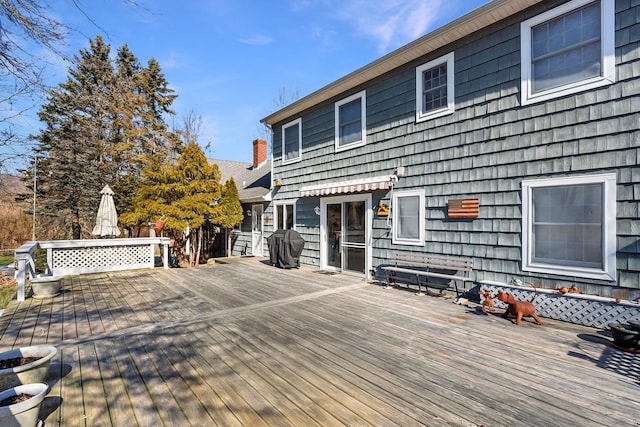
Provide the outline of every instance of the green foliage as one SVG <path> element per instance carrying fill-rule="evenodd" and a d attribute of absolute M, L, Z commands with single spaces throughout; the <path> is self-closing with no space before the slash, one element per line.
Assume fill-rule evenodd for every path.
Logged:
<path fill-rule="evenodd" d="M 199 146 L 195 143 L 189 143 L 173 167 L 169 162 L 154 158 L 146 169 L 145 179 L 137 191 L 133 208 L 125 218 L 131 221 L 136 220 L 150 221 L 163 215 L 167 216 L 166 227 L 178 230 L 184 230 L 188 227 L 193 228 L 199 228 L 207 219 L 212 220 L 220 216 L 216 201 L 220 199 L 221 191 L 219 182 L 220 178 L 220 173 L 216 165 L 210 165 Z"/>
<path fill-rule="evenodd" d="M 184 245 L 190 233 L 197 232 L 194 239 L 190 239 L 191 245 L 200 245 L 202 237 L 201 228 L 206 221 L 216 223 L 220 215 L 219 202 L 221 198 L 220 172 L 217 166 L 209 164 L 206 157 L 196 142 L 188 142 L 175 164 L 160 156 L 153 156 L 146 168 L 142 184 L 137 190 L 131 209 L 121 215 L 121 222 L 153 222 L 162 216 L 166 217 L 165 227 L 175 241 L 176 254 L 181 264 L 185 262 Z M 196 247 L 190 253 L 199 253 Z M 189 264 L 195 264 L 191 260 Z"/>
<path fill-rule="evenodd" d="M 38 143 L 37 153 L 42 156 L 38 164 L 38 186 L 39 208 L 46 214 L 52 214 L 48 229 L 71 230 L 73 239 L 89 236 L 100 200 L 99 192 L 106 183 L 116 190 L 118 209 L 127 210 L 133 201 L 133 196 L 153 155 L 166 160 L 179 150 L 179 137 L 168 130 L 162 115 L 174 113 L 169 108 L 175 97 L 154 59 L 150 60 L 148 69 L 143 67 L 125 44 L 118 51 L 115 61 L 110 58 L 110 47 L 99 35 L 91 41 L 89 49 L 82 49 L 76 56 L 66 81 L 51 90 L 46 103 L 38 114 L 45 126 L 35 138 Z M 27 173 L 26 185 L 30 186 L 30 178 Z"/>
<path fill-rule="evenodd" d="M 241 223 L 244 217 L 235 180 L 232 176 L 224 185 L 222 191 L 222 197 L 220 203 L 220 209 L 221 213 L 216 223 L 227 230 L 227 242 L 226 246 L 227 250 L 227 256 L 231 256 L 231 235 L 230 230 L 235 226 Z"/>
<path fill-rule="evenodd" d="M 226 229 L 231 229 L 242 222 L 244 217 L 235 180 L 232 176 L 224 185 L 222 189 L 222 197 L 220 201 L 220 214 L 218 218 L 214 223 Z"/>
<path fill-rule="evenodd" d="M 38 274 L 46 273 L 47 269 L 47 249 L 37 249 L 35 255 L 34 268 L 35 266 L 35 273 Z"/>

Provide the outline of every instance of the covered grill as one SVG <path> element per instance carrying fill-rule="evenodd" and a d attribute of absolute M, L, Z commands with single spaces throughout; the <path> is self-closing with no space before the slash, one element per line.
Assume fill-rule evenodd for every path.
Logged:
<path fill-rule="evenodd" d="M 271 264 L 283 268 L 297 268 L 300 266 L 299 259 L 304 247 L 305 241 L 297 231 L 293 230 L 286 230 L 280 229 L 275 231 L 272 235 L 267 238 Z"/>

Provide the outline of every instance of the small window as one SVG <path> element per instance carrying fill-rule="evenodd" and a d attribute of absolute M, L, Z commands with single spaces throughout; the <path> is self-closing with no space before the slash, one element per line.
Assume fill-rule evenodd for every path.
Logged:
<path fill-rule="evenodd" d="M 336 151 L 339 151 L 359 146 L 366 144 L 366 92 L 362 91 L 336 103 L 335 106 L 335 145 Z"/>
<path fill-rule="evenodd" d="M 275 229 L 295 229 L 295 202 L 285 202 L 276 204 L 276 208 Z"/>
<path fill-rule="evenodd" d="M 598 87 L 615 82 L 614 0 L 574 0 L 521 23 L 522 103 L 528 104 Z"/>
<path fill-rule="evenodd" d="M 415 190 L 413 191 L 404 191 L 394 192 L 392 200 L 392 213 L 393 217 L 392 221 L 393 227 L 392 240 L 394 244 L 398 244 L 417 245 L 422 246 L 424 243 L 424 234 L 425 222 L 424 213 L 425 209 L 424 190 Z"/>
<path fill-rule="evenodd" d="M 609 280 L 616 280 L 616 174 L 597 175 L 565 178 L 558 178 L 524 181 L 522 185 L 523 211 L 523 270 L 570 276 Z"/>
<path fill-rule="evenodd" d="M 297 119 L 282 126 L 282 159 L 283 163 L 289 163 L 301 160 L 302 148 L 302 126 L 301 119 Z"/>
<path fill-rule="evenodd" d="M 453 113 L 455 108 L 454 97 L 454 53 L 452 52 L 444 56 L 416 68 L 416 121 L 421 121 L 430 119 Z"/>

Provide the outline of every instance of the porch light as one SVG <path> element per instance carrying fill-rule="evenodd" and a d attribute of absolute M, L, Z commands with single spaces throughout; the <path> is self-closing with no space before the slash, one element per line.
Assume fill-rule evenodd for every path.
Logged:
<path fill-rule="evenodd" d="M 280 187 L 282 184 L 280 180 L 275 178 L 273 182 L 275 187 Z"/>
<path fill-rule="evenodd" d="M 252 213 L 250 209 L 247 209 L 246 211 L 246 215 L 249 217 L 253 216 L 252 215 Z"/>
<path fill-rule="evenodd" d="M 318 206 L 314 207 L 314 210 L 315 214 L 319 216 L 321 212 L 320 208 L 321 207 Z"/>

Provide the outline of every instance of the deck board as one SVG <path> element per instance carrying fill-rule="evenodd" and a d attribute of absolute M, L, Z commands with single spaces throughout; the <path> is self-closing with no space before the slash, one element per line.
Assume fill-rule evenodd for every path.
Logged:
<path fill-rule="evenodd" d="M 385 288 L 348 274 L 326 275 L 307 268 L 285 270 L 272 267 L 259 258 L 243 258 L 220 265 L 190 269 L 150 270 L 67 277 L 62 294 L 55 298 L 11 303 L 0 319 L 0 350 L 41 343 L 54 344 L 59 350 L 50 370 L 50 391 L 41 413 L 47 425 L 74 426 L 112 425 L 117 426 L 339 426 L 343 425 L 398 426 L 501 426 L 522 425 L 639 426 L 640 413 L 640 357 L 611 348 L 609 336 L 601 330 L 549 320 L 541 327 L 527 321 L 518 326 L 496 314 L 482 313 L 477 304 L 456 305 L 448 298 L 415 295 L 412 291 Z"/>

